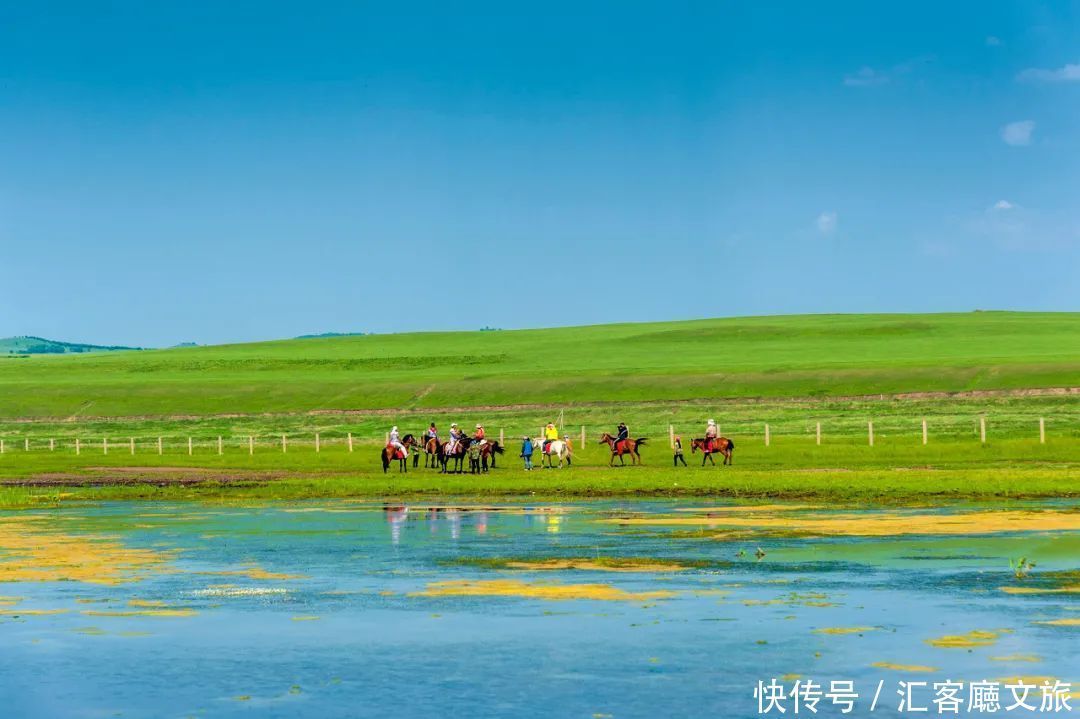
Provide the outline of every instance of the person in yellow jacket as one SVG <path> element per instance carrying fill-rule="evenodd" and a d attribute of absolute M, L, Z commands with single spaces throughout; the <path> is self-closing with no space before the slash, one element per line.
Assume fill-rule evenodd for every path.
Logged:
<path fill-rule="evenodd" d="M 549 453 L 549 446 L 551 442 L 559 439 L 559 433 L 554 423 L 549 422 L 544 429 L 544 442 L 543 451 L 545 454 Z"/>

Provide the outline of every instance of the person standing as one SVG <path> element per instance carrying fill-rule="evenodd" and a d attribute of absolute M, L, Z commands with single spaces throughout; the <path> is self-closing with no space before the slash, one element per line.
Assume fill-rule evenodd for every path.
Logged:
<path fill-rule="evenodd" d="M 681 462 L 683 466 L 687 466 L 685 460 L 680 436 L 676 435 L 674 438 L 673 466 L 677 466 Z"/>
<path fill-rule="evenodd" d="M 531 440 L 528 436 L 523 436 L 523 442 L 520 455 L 523 459 L 524 463 L 524 469 L 527 471 L 531 471 L 532 465 L 533 444 Z"/>

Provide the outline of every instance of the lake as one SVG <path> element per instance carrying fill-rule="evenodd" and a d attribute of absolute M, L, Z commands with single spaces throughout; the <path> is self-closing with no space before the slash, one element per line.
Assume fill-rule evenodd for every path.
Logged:
<path fill-rule="evenodd" d="M 902 698 L 937 714 L 935 682 L 961 681 L 966 702 L 972 681 L 1001 682 L 1002 711 L 1015 700 L 1004 684 L 1035 687 L 1027 701 L 1038 706 L 1044 684 L 1077 682 L 1055 692 L 1080 705 L 1080 513 L 1074 501 L 908 508 L 860 508 L 680 501 L 509 502 L 495 506 L 426 502 L 390 505 L 343 501 L 238 505 L 118 502 L 0 514 L 0 707 L 10 717 L 418 717 L 557 717 L 758 716 L 758 681 L 788 690 L 812 680 L 827 694 L 833 681 L 852 681 L 856 717 L 868 713 L 876 692 L 875 715 L 896 716 Z M 840 716 L 839 685 L 816 706 L 819 715 Z"/>

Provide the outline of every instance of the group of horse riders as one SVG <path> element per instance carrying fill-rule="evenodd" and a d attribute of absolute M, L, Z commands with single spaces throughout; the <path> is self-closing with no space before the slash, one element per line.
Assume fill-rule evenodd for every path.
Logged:
<path fill-rule="evenodd" d="M 543 431 L 542 454 L 549 454 L 551 444 L 560 440 L 559 432 L 554 422 L 548 422 Z M 453 454 L 466 435 L 455 423 L 451 423 L 449 433 L 449 439 L 445 450 L 447 454 Z M 718 427 L 714 419 L 708 419 L 705 431 L 705 448 L 707 452 L 716 449 L 716 442 L 719 436 Z M 626 423 L 619 421 L 611 447 L 616 451 L 627 444 L 630 438 L 629 428 Z M 394 425 L 390 430 L 388 443 L 404 457 L 408 457 L 408 449 L 402 442 L 398 427 Z M 483 425 L 478 423 L 471 438 L 472 443 L 482 445 L 487 442 Z M 432 421 L 424 434 L 424 447 L 432 441 L 438 439 L 438 429 Z M 562 439 L 569 447 L 569 436 Z"/>

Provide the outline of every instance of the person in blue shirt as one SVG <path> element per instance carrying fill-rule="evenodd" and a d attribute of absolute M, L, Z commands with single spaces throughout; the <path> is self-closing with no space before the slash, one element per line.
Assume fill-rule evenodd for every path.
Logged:
<path fill-rule="evenodd" d="M 524 467 L 526 471 L 531 471 L 532 467 L 532 463 L 531 459 L 533 452 L 533 444 L 531 440 L 528 436 L 523 436 L 523 442 L 520 456 L 524 459 Z"/>

